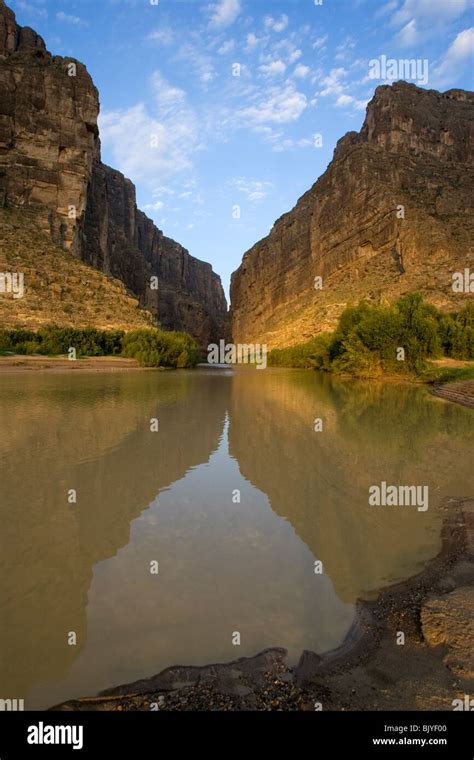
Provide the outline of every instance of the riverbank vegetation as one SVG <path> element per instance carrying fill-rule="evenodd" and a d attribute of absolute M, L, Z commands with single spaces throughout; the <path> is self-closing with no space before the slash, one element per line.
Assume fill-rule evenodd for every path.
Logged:
<path fill-rule="evenodd" d="M 474 360 L 474 305 L 470 304 L 458 312 L 442 312 L 432 305 L 424 302 L 421 293 L 412 293 L 404 296 L 390 306 L 372 305 L 363 301 L 355 305 L 349 305 L 342 314 L 334 332 L 322 334 L 303 344 L 285 349 L 276 349 L 270 352 L 268 358 L 268 366 L 313 368 L 341 374 L 347 374 L 359 377 L 377 377 L 386 374 L 401 374 L 415 376 L 426 381 L 445 380 L 446 370 L 432 367 L 428 361 L 445 357 L 464 360 Z M 454 373 L 456 379 L 474 377 L 474 369 L 469 367 Z"/>
<path fill-rule="evenodd" d="M 76 357 L 121 356 L 136 359 L 142 367 L 170 367 L 177 368 L 194 367 L 200 358 L 198 348 L 193 338 L 187 334 L 178 332 L 168 332 L 157 329 L 140 329 L 129 332 L 117 330 L 111 331 L 101 330 L 91 327 L 82 329 L 70 328 L 63 328 L 52 325 L 35 331 L 24 329 L 0 329 L 0 354 L 40 355 L 53 356 L 69 354 L 71 348 L 75 349 Z"/>

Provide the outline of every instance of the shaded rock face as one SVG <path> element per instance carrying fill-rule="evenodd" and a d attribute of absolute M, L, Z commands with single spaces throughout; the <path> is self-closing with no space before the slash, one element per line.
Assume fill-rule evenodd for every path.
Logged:
<path fill-rule="evenodd" d="M 139 298 L 141 305 L 150 309 L 166 329 L 184 330 L 195 336 L 202 348 L 228 334 L 227 304 L 220 280 L 209 264 L 195 259 L 179 244 L 168 238 L 137 207 L 133 182 L 101 163 L 99 133 L 97 123 L 99 108 L 98 93 L 85 67 L 73 59 L 53 56 L 46 50 L 44 40 L 32 30 L 18 26 L 12 11 L 0 0 L 0 206 L 31 207 L 37 211 L 38 225 L 57 243 L 91 265 L 122 280 L 128 289 Z M 158 291 L 152 287 L 152 276 L 158 277 Z"/>
<path fill-rule="evenodd" d="M 42 229 L 50 234 L 53 241 L 80 255 L 80 244 L 87 190 L 93 158 L 99 150 L 97 124 L 98 106 L 98 94 L 84 66 L 69 59 L 53 57 L 46 50 L 43 40 L 31 29 L 19 27 L 15 22 L 14 14 L 0 1 L 0 205 L 31 206 L 38 210 L 38 222 Z M 74 70 L 75 76 L 68 75 Z"/>
<path fill-rule="evenodd" d="M 452 274 L 474 264 L 472 247 L 473 219 L 472 205 L 474 93 L 454 90 L 444 93 L 424 90 L 403 82 L 379 87 L 368 107 L 365 121 L 360 133 L 350 132 L 339 141 L 328 169 L 308 192 L 300 198 L 294 209 L 277 220 L 268 236 L 259 242 L 244 255 L 241 267 L 232 275 L 231 290 L 232 331 L 235 342 L 261 341 L 273 346 L 291 345 L 306 340 L 322 330 L 332 329 L 348 300 L 367 297 L 376 303 L 384 299 L 391 300 L 410 290 L 420 289 L 427 299 L 440 307 L 455 308 L 462 306 L 467 297 L 452 291 Z M 315 287 L 315 277 L 322 277 L 322 289 Z"/>
<path fill-rule="evenodd" d="M 215 342 L 228 334 L 227 305 L 219 276 L 213 272 L 211 265 L 194 258 L 178 243 L 164 235 L 144 213 L 137 209 L 134 184 L 120 173 L 97 160 L 93 166 L 85 214 L 82 258 L 95 267 L 122 280 L 140 299 L 142 304 L 156 314 L 163 328 L 184 330 L 194 335 L 203 349 L 211 342 Z M 153 287 L 156 283 L 153 277 L 158 277 L 158 291 Z"/>

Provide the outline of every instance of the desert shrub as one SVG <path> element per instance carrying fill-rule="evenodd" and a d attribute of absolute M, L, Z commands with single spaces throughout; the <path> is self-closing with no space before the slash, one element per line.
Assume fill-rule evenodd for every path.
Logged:
<path fill-rule="evenodd" d="M 123 331 L 103 331 L 92 327 L 80 328 L 67 327 L 63 328 L 53 325 L 38 329 L 36 339 L 40 344 L 40 352 L 49 355 L 66 354 L 71 347 L 76 349 L 77 356 L 107 356 L 120 354 L 122 346 Z"/>
<path fill-rule="evenodd" d="M 267 362 L 269 366 L 280 367 L 306 368 L 325 369 L 329 368 L 329 358 L 328 349 L 330 338 L 330 334 L 322 334 L 312 339 L 306 343 L 283 349 L 274 349 L 270 351 L 267 358 Z"/>
<path fill-rule="evenodd" d="M 199 359 L 199 353 L 197 345 L 193 338 L 187 334 L 178 332 L 167 332 L 156 329 L 139 329 L 125 334 L 122 343 L 122 354 L 127 357 L 137 359 L 141 366 L 157 367 L 158 366 L 179 368 L 194 367 Z"/>
<path fill-rule="evenodd" d="M 35 341 L 36 337 L 36 333 L 34 331 L 23 329 L 0 329 L 0 352 L 11 351 L 18 353 L 26 353 L 22 345 L 29 342 Z"/>
<path fill-rule="evenodd" d="M 342 343 L 343 352 L 333 361 L 331 368 L 335 372 L 352 374 L 359 377 L 374 377 L 379 376 L 382 372 L 382 364 L 380 359 L 376 353 L 369 350 L 354 331 Z"/>
<path fill-rule="evenodd" d="M 458 313 L 443 313 L 430 304 L 424 303 L 420 293 L 410 293 L 400 298 L 391 306 L 373 305 L 363 301 L 357 304 L 351 304 L 344 310 L 333 333 L 319 336 L 305 343 L 286 349 L 273 350 L 269 356 L 269 365 L 275 366 L 311 367 L 361 376 L 376 376 L 384 372 L 413 372 L 417 374 L 426 373 L 428 359 L 445 355 L 463 359 L 474 359 L 474 305 L 470 304 Z M 400 362 L 397 358 L 398 348 L 404 348 L 405 360 Z"/>
<path fill-rule="evenodd" d="M 468 304 L 464 309 L 457 313 L 438 314 L 438 331 L 442 347 L 443 353 L 448 356 L 459 359 L 474 359 L 474 304 Z"/>

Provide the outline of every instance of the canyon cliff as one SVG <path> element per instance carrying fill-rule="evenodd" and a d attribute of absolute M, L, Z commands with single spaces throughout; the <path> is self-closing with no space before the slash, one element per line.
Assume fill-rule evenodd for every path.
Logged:
<path fill-rule="evenodd" d="M 43 39 L 31 29 L 19 26 L 12 11 L 0 0 L 0 208 L 24 209 L 30 215 L 35 214 L 36 224 L 54 243 L 110 277 L 120 279 L 131 294 L 156 317 L 162 328 L 191 332 L 202 347 L 227 335 L 227 305 L 219 276 L 212 271 L 211 265 L 194 258 L 179 244 L 164 235 L 144 213 L 137 209 L 134 184 L 118 172 L 101 163 L 99 130 L 97 122 L 99 111 L 99 95 L 84 65 L 74 59 L 51 55 L 47 50 Z"/>
<path fill-rule="evenodd" d="M 322 331 L 333 329 L 347 302 L 364 298 L 374 303 L 388 302 L 411 290 L 422 290 L 426 300 L 442 308 L 453 309 L 463 306 L 470 294 L 452 292 L 452 274 L 474 266 L 473 234 L 474 220 L 472 197 L 474 145 L 474 93 L 457 90 L 442 93 L 399 81 L 391 86 L 379 86 L 369 104 L 361 132 L 350 132 L 338 141 L 331 164 L 311 189 L 299 199 L 294 209 L 277 220 L 268 236 L 254 245 L 244 256 L 241 265 L 231 278 L 232 333 L 235 342 L 260 342 L 274 348 L 301 343 Z"/>

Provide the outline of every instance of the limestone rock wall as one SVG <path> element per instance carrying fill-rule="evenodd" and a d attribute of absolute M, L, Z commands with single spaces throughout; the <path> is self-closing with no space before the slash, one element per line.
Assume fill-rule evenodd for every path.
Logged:
<path fill-rule="evenodd" d="M 442 93 L 399 82 L 391 86 L 378 87 L 368 107 L 365 121 L 360 133 L 350 132 L 338 142 L 330 165 L 313 187 L 299 199 L 294 209 L 277 220 L 268 236 L 254 245 L 244 256 L 241 266 L 232 276 L 231 289 L 232 332 L 235 342 L 261 341 L 273 347 L 289 345 L 304 341 L 320 331 L 333 328 L 345 304 L 352 298 L 367 297 L 375 302 L 392 299 L 410 290 L 422 289 L 427 299 L 442 307 L 459 306 L 461 299 L 451 291 L 452 273 L 474 263 L 472 244 L 474 219 L 472 198 L 473 168 L 474 93 L 457 90 Z M 315 289 L 315 277 L 323 277 L 323 289 Z"/>

